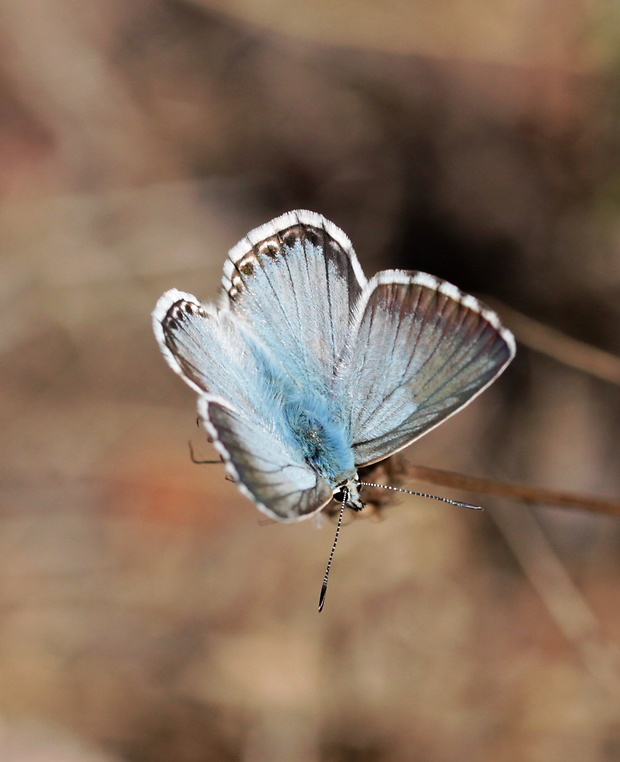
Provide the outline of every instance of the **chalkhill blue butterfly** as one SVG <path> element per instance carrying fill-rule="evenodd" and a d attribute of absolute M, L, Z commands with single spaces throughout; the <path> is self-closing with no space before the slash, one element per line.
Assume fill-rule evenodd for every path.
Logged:
<path fill-rule="evenodd" d="M 301 210 L 289 212 L 250 232 L 227 255 L 218 306 L 203 304 L 192 295 L 171 288 L 160 298 L 153 313 L 154 333 L 168 364 L 199 394 L 198 414 L 234 482 L 267 516 L 289 523 L 304 519 L 322 510 L 336 496 L 344 506 L 357 510 L 363 508 L 358 471 L 403 449 L 469 403 L 495 380 L 515 355 L 515 340 L 493 311 L 447 282 L 421 272 L 388 269 L 367 280 L 347 235 L 319 214 Z"/>

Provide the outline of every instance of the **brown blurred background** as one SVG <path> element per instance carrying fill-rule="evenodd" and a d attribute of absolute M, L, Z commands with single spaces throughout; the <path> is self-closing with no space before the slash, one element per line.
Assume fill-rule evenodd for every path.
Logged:
<path fill-rule="evenodd" d="M 217 467 L 190 463 L 187 440 L 207 459 L 213 452 L 195 422 L 195 396 L 165 365 L 152 336 L 149 313 L 163 290 L 175 286 L 210 301 L 217 293 L 225 252 L 251 228 L 291 208 L 306 207 L 324 214 L 348 233 L 368 274 L 391 265 L 429 271 L 480 295 L 487 295 L 590 344 L 620 355 L 620 178 L 617 157 L 620 19 L 615 4 L 599 0 L 384 2 L 212 0 L 0 0 L 0 359 L 2 460 L 0 470 L 0 762 L 456 762 L 610 762 L 620 759 L 620 523 L 597 515 L 502 503 L 488 496 L 437 492 L 484 503 L 484 515 L 413 498 L 396 501 L 378 522 L 358 520 L 343 530 L 324 614 L 315 609 L 334 524 L 267 525 Z M 522 347 L 514 365 L 480 400 L 408 451 L 412 462 L 601 495 L 618 496 L 619 389 Z"/>

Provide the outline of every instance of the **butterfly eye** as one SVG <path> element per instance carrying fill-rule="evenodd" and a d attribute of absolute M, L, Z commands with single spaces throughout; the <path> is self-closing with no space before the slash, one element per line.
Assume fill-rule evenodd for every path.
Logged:
<path fill-rule="evenodd" d="M 342 503 L 347 501 L 349 495 L 349 491 L 347 487 L 343 486 L 337 489 L 333 494 L 333 499 L 338 502 Z"/>

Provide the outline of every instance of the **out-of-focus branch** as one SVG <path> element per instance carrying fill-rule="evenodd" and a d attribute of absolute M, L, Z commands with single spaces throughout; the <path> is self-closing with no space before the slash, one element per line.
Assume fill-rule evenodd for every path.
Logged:
<path fill-rule="evenodd" d="M 610 353 L 573 338 L 557 330 L 535 320 L 493 299 L 486 300 L 498 313 L 506 324 L 514 333 L 518 341 L 529 348 L 542 353 L 568 366 L 613 384 L 620 385 L 620 358 Z"/>
<path fill-rule="evenodd" d="M 620 652 L 617 645 L 609 640 L 594 610 L 571 576 L 565 565 L 554 549 L 536 515 L 526 507 L 518 515 L 503 503 L 488 513 L 498 527 L 532 585 L 543 601 L 555 623 L 575 650 L 582 663 L 599 686 L 603 688 L 616 703 L 620 700 Z"/>

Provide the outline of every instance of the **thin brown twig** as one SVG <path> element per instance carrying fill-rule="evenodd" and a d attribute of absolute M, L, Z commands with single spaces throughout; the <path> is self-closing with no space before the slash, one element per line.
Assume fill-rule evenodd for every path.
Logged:
<path fill-rule="evenodd" d="M 620 699 L 620 652 L 617 646 L 607 638 L 600 622 L 585 596 L 579 589 L 552 545 L 535 514 L 527 507 L 517 515 L 506 506 L 499 504 L 488 513 L 503 535 L 532 585 L 544 603 L 550 615 L 578 655 L 583 665 L 598 685 L 605 689 L 617 704 Z"/>
<path fill-rule="evenodd" d="M 494 299 L 487 299 L 487 301 L 498 313 L 514 333 L 519 343 L 548 356 L 570 367 L 613 384 L 620 386 L 620 358 L 604 350 L 592 346 L 569 336 L 513 309 Z"/>
<path fill-rule="evenodd" d="M 594 496 L 509 482 L 505 482 L 422 466 L 409 465 L 407 469 L 408 476 L 418 481 L 477 493 L 503 497 L 519 502 L 543 504 L 583 510 L 620 517 L 620 500 L 607 499 Z"/>

